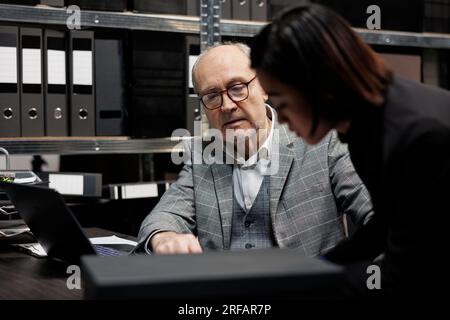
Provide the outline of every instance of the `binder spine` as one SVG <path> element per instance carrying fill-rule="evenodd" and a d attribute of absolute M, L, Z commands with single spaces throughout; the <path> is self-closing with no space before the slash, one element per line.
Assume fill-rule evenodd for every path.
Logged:
<path fill-rule="evenodd" d="M 33 28 L 20 28 L 21 52 L 20 54 L 21 68 L 21 135 L 25 137 L 32 136 L 44 136 L 44 114 L 42 58 L 42 30 Z"/>
<path fill-rule="evenodd" d="M 233 0 L 232 3 L 232 19 L 239 20 L 250 20 L 250 0 Z"/>
<path fill-rule="evenodd" d="M 252 0 L 250 4 L 250 10 L 251 20 L 254 21 L 267 21 L 268 11 L 268 0 Z"/>
<path fill-rule="evenodd" d="M 122 40 L 117 38 L 99 39 L 95 39 L 95 53 L 96 105 L 96 132 L 97 136 L 119 136 L 124 134 L 124 95 L 125 89 L 123 63 L 123 53 Z"/>
<path fill-rule="evenodd" d="M 51 30 L 45 30 L 44 45 L 45 86 L 45 111 L 46 115 L 45 120 L 45 134 L 48 136 L 67 136 L 68 134 L 67 82 L 66 63 L 66 44 L 65 35 L 63 32 Z"/>
<path fill-rule="evenodd" d="M 221 19 L 231 19 L 232 17 L 232 12 L 231 14 L 232 9 L 231 8 L 231 4 L 232 0 L 222 0 L 221 7 Z"/>
<path fill-rule="evenodd" d="M 20 82 L 19 69 L 19 29 L 16 27 L 0 26 L 0 137 L 17 137 L 21 135 L 20 120 L 20 101 L 19 86 Z"/>
<path fill-rule="evenodd" d="M 71 118 L 70 123 L 70 131 L 72 136 L 95 136 L 95 96 L 94 71 L 94 57 L 93 53 L 94 49 L 94 34 L 90 31 L 71 31 L 70 36 L 70 91 L 71 95 L 70 114 Z"/>

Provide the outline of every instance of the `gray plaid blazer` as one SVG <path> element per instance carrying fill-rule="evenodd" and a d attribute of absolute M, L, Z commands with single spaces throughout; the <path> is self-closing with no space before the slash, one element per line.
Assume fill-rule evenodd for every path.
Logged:
<path fill-rule="evenodd" d="M 270 177 L 270 212 L 275 241 L 280 248 L 297 248 L 308 256 L 319 255 L 333 247 L 345 237 L 342 214 L 346 214 L 358 225 L 371 215 L 372 205 L 367 191 L 353 168 L 346 146 L 340 143 L 335 132 L 328 134 L 318 145 L 310 146 L 297 137 L 284 126 L 275 123 L 275 129 L 279 129 L 279 170 Z M 159 202 L 143 222 L 138 237 L 138 247 L 142 249 L 150 236 L 159 231 L 173 231 L 179 233 L 192 233 L 197 236 L 203 249 L 226 250 L 230 247 L 231 230 L 233 210 L 233 198 L 232 165 L 222 164 L 185 164 L 179 175 L 178 180 L 168 189 Z M 194 155 L 191 147 L 189 151 L 190 157 Z"/>

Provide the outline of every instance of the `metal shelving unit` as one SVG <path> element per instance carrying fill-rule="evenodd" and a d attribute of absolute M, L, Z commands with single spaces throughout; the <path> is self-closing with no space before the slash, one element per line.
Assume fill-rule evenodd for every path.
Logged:
<path fill-rule="evenodd" d="M 0 146 L 4 147 L 12 154 L 88 154 L 111 153 L 162 153 L 174 151 L 181 151 L 181 147 L 177 145 L 178 141 L 169 138 L 149 139 L 132 139 L 128 137 L 99 137 L 81 138 L 77 137 L 57 138 L 0 138 Z M 112 12 L 83 10 L 80 15 L 82 28 L 93 27 L 185 33 L 186 34 L 200 34 L 200 17 L 174 15 L 146 14 L 130 12 Z M 450 49 L 450 35 L 446 34 L 426 33 L 417 33 L 381 30 L 375 31 L 363 29 L 354 29 L 368 44 L 444 49 Z M 55 8 L 44 6 L 28 6 L 0 4 L 0 22 L 11 22 L 32 23 L 48 25 L 65 25 L 67 20 L 70 15 L 65 8 Z M 252 37 L 267 23 L 262 22 L 227 20 L 221 20 L 219 28 L 221 36 Z"/>
<path fill-rule="evenodd" d="M 199 34 L 199 18 L 193 17 L 170 15 L 142 14 L 130 12 L 119 12 L 97 11 L 82 10 L 80 17 L 82 27 L 98 27 L 128 29 L 192 33 Z M 22 22 L 44 24 L 65 25 L 70 14 L 66 12 L 66 8 L 55 8 L 44 6 L 28 6 L 0 4 L 0 21 Z"/>
<path fill-rule="evenodd" d="M 99 27 L 125 29 L 172 32 L 191 34 L 200 34 L 200 29 L 199 17 L 176 15 L 146 14 L 130 12 L 111 12 L 82 10 L 81 17 L 81 27 Z M 431 48 L 450 49 L 450 35 L 433 33 L 418 33 L 382 30 L 354 29 L 366 42 L 371 44 L 384 45 L 418 47 Z M 27 6 L 0 4 L 0 21 L 5 21 L 57 25 L 65 25 L 69 15 L 64 8 L 53 8 L 45 6 Z M 221 20 L 220 25 L 220 32 L 222 36 L 252 37 L 267 23 L 262 22 L 227 20 Z"/>
<path fill-rule="evenodd" d="M 16 154 L 25 155 L 48 154 L 111 154 L 118 153 L 122 154 L 143 153 L 162 153 L 179 152 L 183 151 L 182 142 L 181 138 L 174 139 L 170 138 L 137 139 L 133 139 L 126 137 L 62 137 L 58 138 L 48 137 L 30 138 L 0 138 L 0 145 L 7 150 L 11 155 Z"/>
<path fill-rule="evenodd" d="M 354 28 L 354 29 L 368 44 L 398 46 L 407 47 L 430 48 L 441 49 L 450 49 L 450 34 L 428 33 L 419 33 L 395 31 L 378 30 L 374 31 Z"/>

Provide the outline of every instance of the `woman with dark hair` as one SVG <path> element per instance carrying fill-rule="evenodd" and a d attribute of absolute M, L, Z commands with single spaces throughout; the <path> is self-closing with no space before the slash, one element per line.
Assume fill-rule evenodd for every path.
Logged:
<path fill-rule="evenodd" d="M 284 122 L 309 144 L 317 144 L 331 129 L 336 129 L 341 140 L 348 143 L 350 155 L 356 170 L 371 194 L 375 212 L 371 220 L 326 255 L 329 260 L 348 265 L 356 263 L 350 278 L 358 293 L 370 293 L 365 283 L 369 276 L 366 267 L 376 259 L 381 271 L 381 293 L 429 294 L 425 289 L 433 289 L 448 281 L 442 260 L 448 250 L 450 203 L 450 92 L 407 80 L 392 73 L 377 54 L 354 32 L 346 21 L 334 12 L 320 5 L 305 5 L 293 8 L 280 14 L 255 37 L 251 47 L 252 67 L 256 69 L 259 80 L 277 111 L 279 121 Z"/>

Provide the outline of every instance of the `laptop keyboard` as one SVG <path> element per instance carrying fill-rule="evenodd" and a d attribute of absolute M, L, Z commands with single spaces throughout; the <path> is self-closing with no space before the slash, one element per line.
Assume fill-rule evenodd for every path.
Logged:
<path fill-rule="evenodd" d="M 94 245 L 94 248 L 97 254 L 101 256 L 117 256 L 128 255 L 128 253 L 126 252 L 111 248 L 104 246 L 98 245 Z"/>

